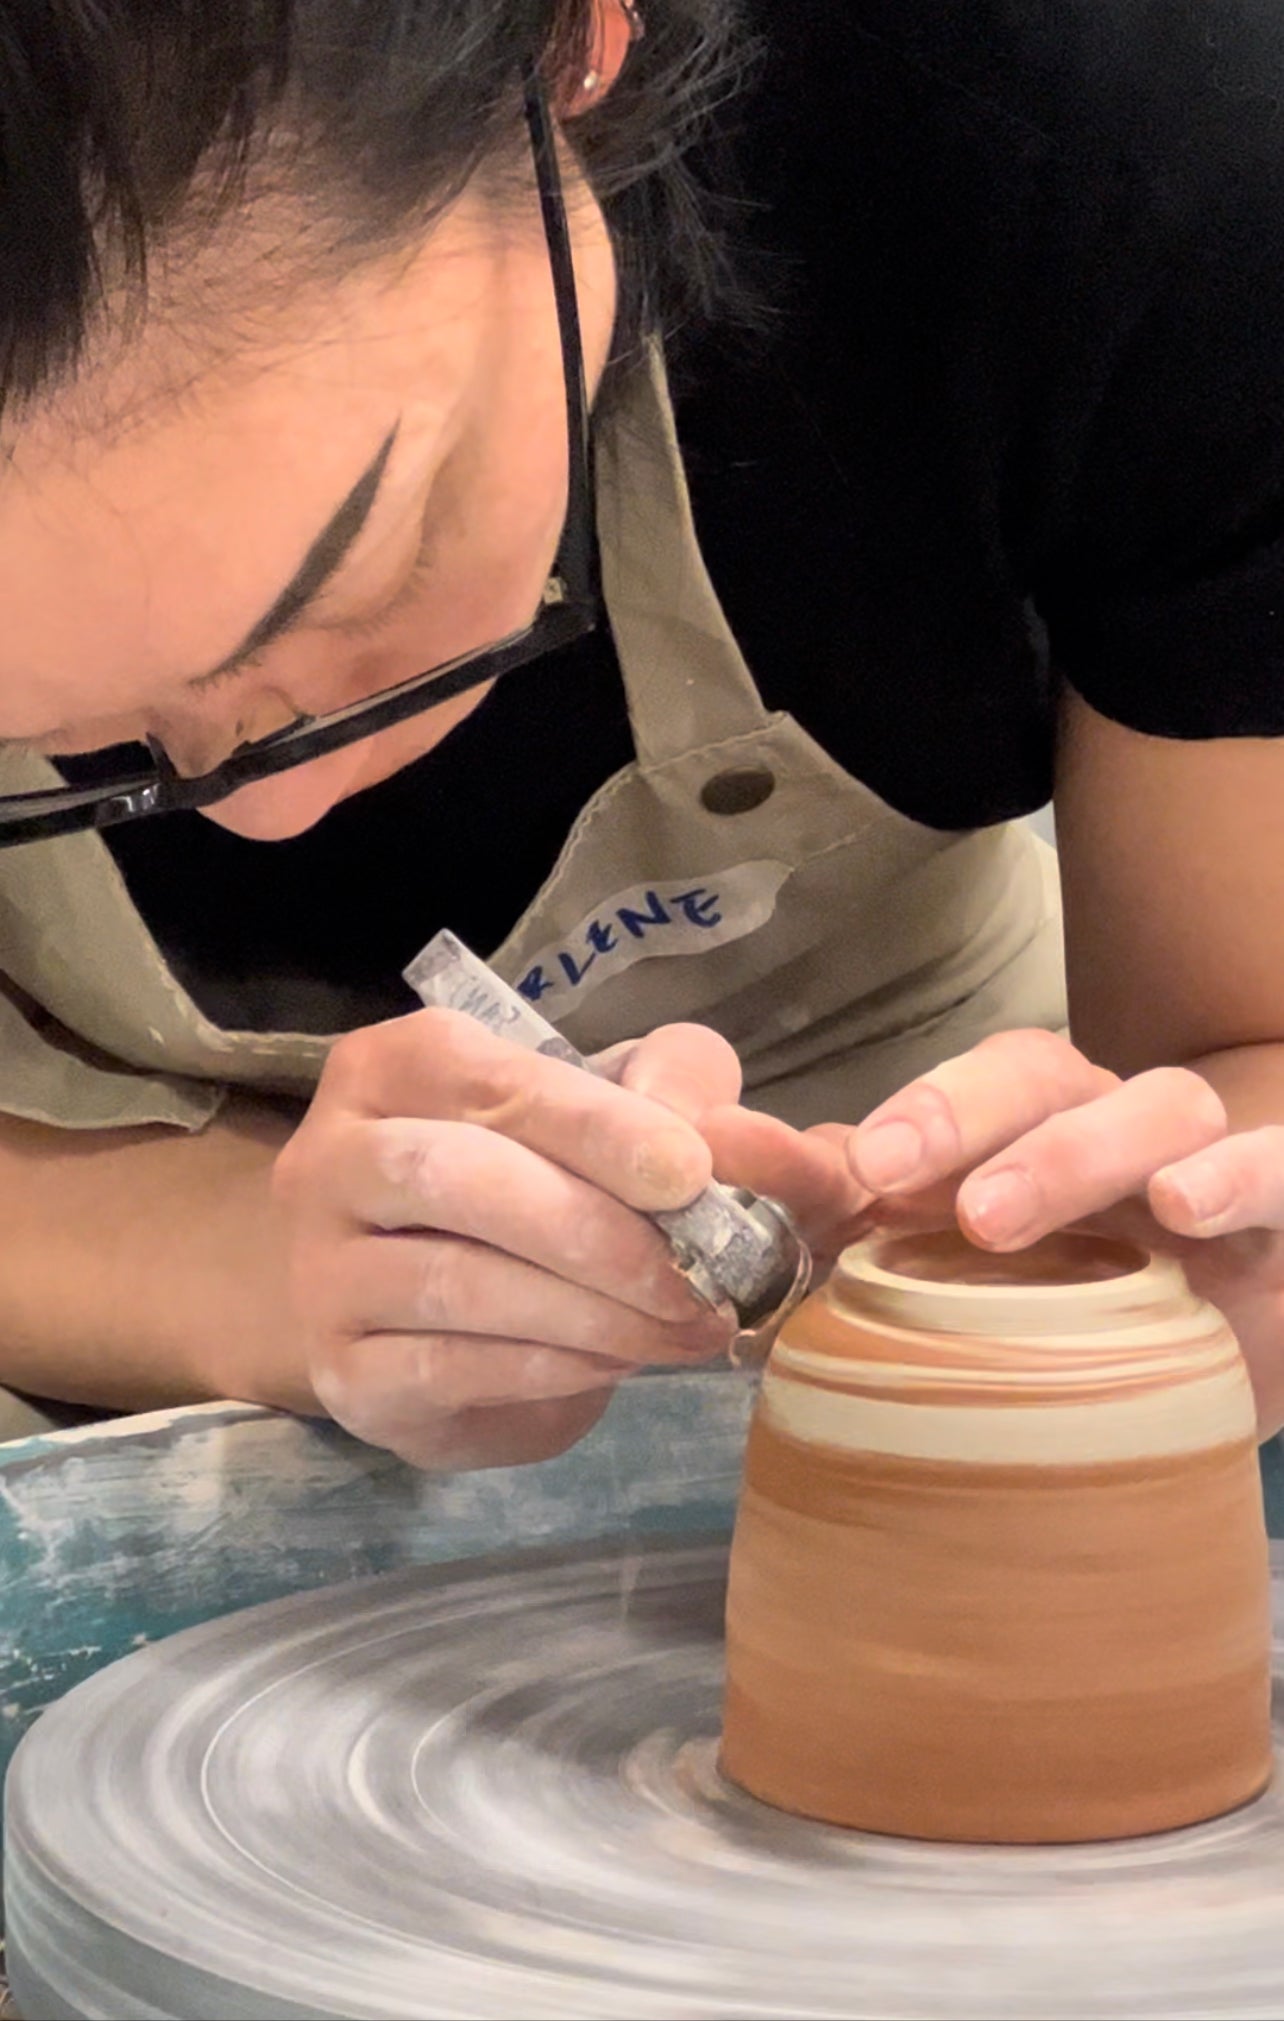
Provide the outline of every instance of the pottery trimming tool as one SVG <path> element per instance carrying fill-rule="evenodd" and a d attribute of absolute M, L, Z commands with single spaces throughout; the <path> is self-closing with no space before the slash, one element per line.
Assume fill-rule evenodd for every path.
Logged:
<path fill-rule="evenodd" d="M 739 1360 L 754 1360 L 765 1353 L 780 1326 L 806 1295 L 811 1279 L 811 1257 L 786 1209 L 774 1200 L 713 1181 L 689 1206 L 648 1216 L 667 1239 L 679 1270 L 699 1296 L 711 1306 L 732 1305 L 740 1327 L 734 1351 Z M 512 1042 L 592 1072 L 592 1065 L 527 1001 L 449 931 L 441 931 L 414 959 L 403 974 L 425 1005 L 461 1011 Z"/>

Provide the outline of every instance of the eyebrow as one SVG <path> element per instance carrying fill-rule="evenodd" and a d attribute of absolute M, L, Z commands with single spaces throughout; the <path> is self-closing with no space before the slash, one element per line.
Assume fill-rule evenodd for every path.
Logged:
<path fill-rule="evenodd" d="M 338 570 L 363 529 L 374 506 L 399 429 L 398 420 L 370 464 L 310 546 L 296 574 L 228 658 L 206 673 L 193 677 L 187 684 L 194 687 L 230 672 L 292 628 Z"/>

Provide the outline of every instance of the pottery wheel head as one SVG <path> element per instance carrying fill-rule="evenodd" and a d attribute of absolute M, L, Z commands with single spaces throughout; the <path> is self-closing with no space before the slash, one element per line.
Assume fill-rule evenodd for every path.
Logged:
<path fill-rule="evenodd" d="M 812 1827 L 759 1806 L 722 1781 L 716 1766 L 725 1549 L 712 1544 L 525 1558 L 365 1581 L 260 1608 L 177 1636 L 103 1672 L 48 1712 L 19 1750 L 9 1784 L 6 1895 L 14 1986 L 28 2015 L 424 2020 L 431 2016 L 677 2021 L 713 2017 L 961 2017 L 1074 2017 L 1074 2021 L 1277 2016 L 1284 2008 L 1284 1806 L 1276 1794 L 1214 1826 L 1119 1846 L 1028 1852 L 920 1846 Z"/>

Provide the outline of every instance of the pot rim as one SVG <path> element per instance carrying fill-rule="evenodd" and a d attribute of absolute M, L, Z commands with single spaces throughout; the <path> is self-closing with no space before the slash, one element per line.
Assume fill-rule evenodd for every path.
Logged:
<path fill-rule="evenodd" d="M 1010 1268 L 1011 1282 L 966 1282 L 950 1275 L 931 1277 L 892 1267 L 889 1253 L 914 1243 L 941 1243 L 945 1237 L 956 1254 L 963 1238 L 956 1226 L 927 1231 L 879 1230 L 842 1252 L 829 1282 L 828 1294 L 855 1313 L 914 1330 L 989 1333 L 1003 1337 L 1090 1334 L 1123 1324 L 1128 1327 L 1181 1319 L 1198 1332 L 1224 1325 L 1221 1315 L 1192 1292 L 1177 1259 L 1148 1252 L 1139 1241 L 1071 1230 L 1023 1251 L 1001 1254 L 975 1248 L 976 1267 L 993 1277 Z M 1096 1251 L 1099 1260 L 1109 1261 L 1108 1252 L 1136 1259 L 1136 1267 L 1055 1282 L 1033 1282 L 1028 1273 L 1046 1258 L 1054 1245 L 1064 1253 L 1071 1246 Z"/>

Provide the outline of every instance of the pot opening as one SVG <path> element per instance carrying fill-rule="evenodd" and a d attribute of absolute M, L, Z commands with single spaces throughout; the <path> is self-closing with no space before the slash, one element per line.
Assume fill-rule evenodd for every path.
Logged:
<path fill-rule="evenodd" d="M 968 1241 L 957 1228 L 876 1237 L 867 1251 L 880 1270 L 915 1282 L 1020 1289 L 1067 1288 L 1125 1278 L 1147 1269 L 1151 1259 L 1141 1245 L 1124 1240 L 1077 1232 L 1059 1232 L 1020 1252 L 998 1255 L 981 1250 Z"/>

